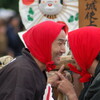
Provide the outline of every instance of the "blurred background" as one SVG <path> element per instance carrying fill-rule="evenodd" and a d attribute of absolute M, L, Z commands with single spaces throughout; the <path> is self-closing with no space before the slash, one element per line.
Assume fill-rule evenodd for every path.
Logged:
<path fill-rule="evenodd" d="M 19 0 L 0 0 L 0 8 L 13 9 L 17 14 L 18 12 L 18 4 Z"/>
<path fill-rule="evenodd" d="M 19 31 L 23 31 L 24 29 L 24 27 L 21 21 L 21 19 L 19 15 L 18 6 L 18 4 L 19 0 L 0 0 L 0 57 L 4 56 L 9 55 L 13 57 L 15 57 L 21 55 L 21 51 L 24 46 L 19 37 L 18 34 Z"/>

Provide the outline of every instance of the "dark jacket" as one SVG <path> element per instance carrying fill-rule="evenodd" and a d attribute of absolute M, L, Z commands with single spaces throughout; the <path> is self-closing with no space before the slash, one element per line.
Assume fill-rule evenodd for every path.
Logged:
<path fill-rule="evenodd" d="M 90 82 L 85 83 L 85 85 L 83 86 L 85 86 L 82 92 L 81 93 L 80 98 L 79 96 L 79 100 L 100 100 L 100 63 L 99 63 L 96 68 L 95 74 L 94 77 L 91 78 Z"/>
<path fill-rule="evenodd" d="M 12 62 L 7 65 L 2 69 L 0 71 L 0 100 L 43 100 L 43 96 L 46 85 L 46 76 L 45 72 L 42 72 L 39 68 L 35 61 L 33 59 L 30 54 L 27 50 L 24 50 L 23 53 L 23 55 L 18 57 L 12 61 Z"/>

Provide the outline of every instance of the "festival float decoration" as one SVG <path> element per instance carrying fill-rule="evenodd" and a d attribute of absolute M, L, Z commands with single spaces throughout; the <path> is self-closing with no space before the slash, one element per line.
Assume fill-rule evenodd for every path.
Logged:
<path fill-rule="evenodd" d="M 78 28 L 78 0 L 20 0 L 19 3 L 19 10 L 21 17 L 23 23 L 26 29 L 26 30 L 39 23 L 47 20 L 57 21 L 61 21 L 65 22 L 68 26 L 69 27 L 69 31 L 73 30 Z"/>

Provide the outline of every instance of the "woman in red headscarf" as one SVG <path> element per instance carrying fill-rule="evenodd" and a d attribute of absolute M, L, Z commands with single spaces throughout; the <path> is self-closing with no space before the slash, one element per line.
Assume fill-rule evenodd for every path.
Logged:
<path fill-rule="evenodd" d="M 80 79 L 78 80 L 82 83 L 84 83 L 84 88 L 80 95 L 79 100 L 100 100 L 100 28 L 89 26 L 88 27 L 84 27 L 73 31 L 71 32 L 69 32 L 68 37 L 69 46 L 72 53 L 73 57 L 77 63 L 79 67 L 74 66 L 70 64 L 69 63 L 70 70 L 78 74 L 80 74 Z M 75 91 L 72 84 L 60 74 L 58 74 L 61 79 L 62 79 L 59 83 L 58 88 L 60 91 L 64 93 L 68 96 L 69 100 L 78 100 L 77 96 L 76 95 Z"/>
<path fill-rule="evenodd" d="M 0 70 L 0 100 L 43 100 L 44 91 L 46 87 L 47 83 L 46 70 L 48 71 L 53 70 L 60 61 L 60 57 L 65 51 L 65 47 L 66 37 L 67 27 L 64 23 L 49 21 L 45 21 L 43 22 L 38 24 L 34 26 L 26 32 L 23 36 L 24 41 L 27 47 L 28 48 L 24 48 L 22 52 L 22 55 L 16 58 L 10 63 L 6 66 Z M 56 74 L 56 78 L 53 80 L 59 79 Z M 52 86 L 52 83 L 50 79 L 49 82 Z M 48 96 L 47 100 L 48 100 L 49 96 L 48 94 L 47 98 Z"/>

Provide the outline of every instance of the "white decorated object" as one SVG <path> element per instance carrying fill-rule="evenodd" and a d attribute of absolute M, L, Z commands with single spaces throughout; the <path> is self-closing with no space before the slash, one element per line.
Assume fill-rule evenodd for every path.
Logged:
<path fill-rule="evenodd" d="M 39 23 L 47 20 L 57 21 L 61 21 L 65 22 L 68 26 L 69 27 L 69 31 L 73 30 L 78 28 L 79 24 L 78 26 L 78 0 L 19 0 L 19 10 L 22 20 L 23 23 L 26 29 L 26 30 Z"/>
<path fill-rule="evenodd" d="M 20 38 L 25 47 L 27 48 L 26 44 L 25 43 L 23 38 L 23 34 L 27 32 L 28 31 L 21 31 L 23 32 L 18 32 L 18 35 Z"/>
<path fill-rule="evenodd" d="M 43 96 L 43 100 L 54 100 L 52 96 L 53 92 L 52 94 L 52 88 L 50 84 L 47 84 L 44 95 Z"/>
<path fill-rule="evenodd" d="M 63 6 L 60 1 L 61 0 L 41 0 L 41 1 L 38 6 L 41 12 L 45 15 L 55 15 L 59 14 L 62 9 L 62 5 Z"/>

